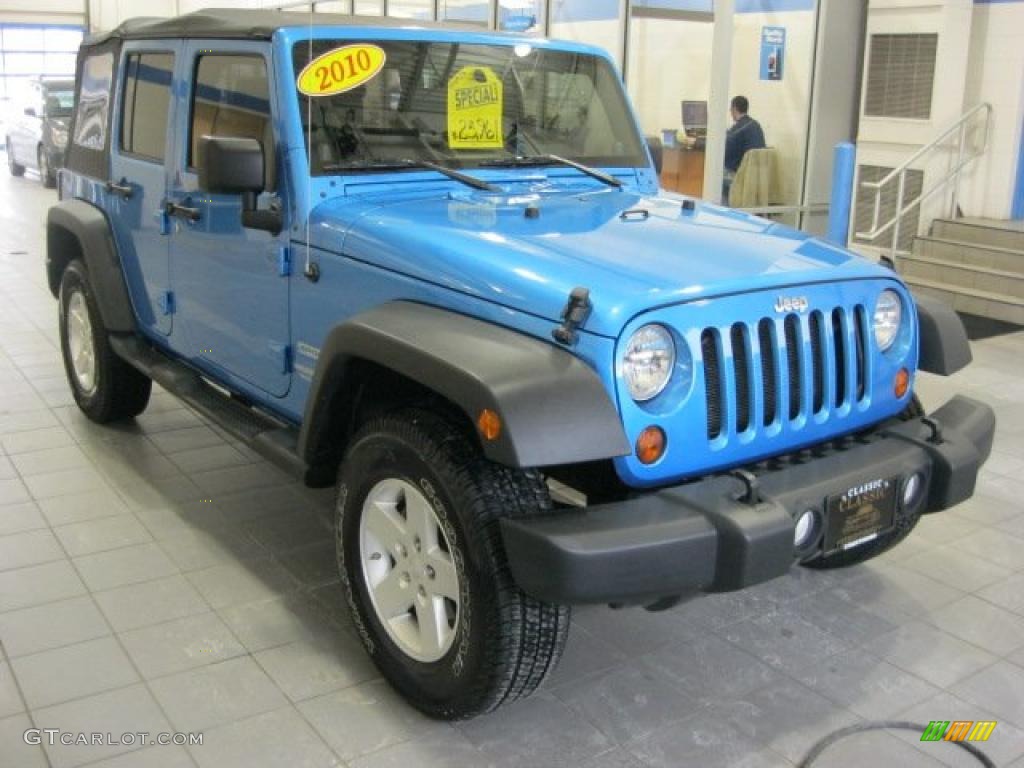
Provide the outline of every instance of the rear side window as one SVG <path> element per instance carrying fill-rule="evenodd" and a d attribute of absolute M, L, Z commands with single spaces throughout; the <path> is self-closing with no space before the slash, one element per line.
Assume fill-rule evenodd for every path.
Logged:
<path fill-rule="evenodd" d="M 193 97 L 189 153 L 189 165 L 197 169 L 200 163 L 198 148 L 200 138 L 204 136 L 216 136 L 252 138 L 261 142 L 268 159 L 273 157 L 273 143 L 268 78 L 264 59 L 260 56 L 238 55 L 205 55 L 198 59 Z"/>
<path fill-rule="evenodd" d="M 109 116 L 114 57 L 112 52 L 108 51 L 88 56 L 83 63 L 81 72 L 78 105 L 75 117 L 74 143 L 86 149 L 104 151 L 107 146 L 107 129 Z"/>
<path fill-rule="evenodd" d="M 122 151 L 157 161 L 163 161 L 165 155 L 171 83 L 174 63 L 173 53 L 140 53 L 127 56 L 125 79 L 124 98 L 121 121 L 120 147 Z"/>

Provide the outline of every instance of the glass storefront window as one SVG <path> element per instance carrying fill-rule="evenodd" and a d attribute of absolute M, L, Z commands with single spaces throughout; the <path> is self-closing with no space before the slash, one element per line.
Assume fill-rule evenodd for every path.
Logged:
<path fill-rule="evenodd" d="M 356 15 L 379 16 L 383 14 L 383 0 L 355 0 L 354 7 L 354 12 Z M 318 4 L 318 10 L 321 10 L 319 6 Z"/>
<path fill-rule="evenodd" d="M 388 5 L 388 15 L 397 18 L 403 18 L 423 20 L 431 20 L 433 17 L 433 0 L 389 0 Z"/>
<path fill-rule="evenodd" d="M 704 195 L 706 116 L 710 77 L 713 19 L 712 14 L 664 7 L 671 0 L 637 0 L 632 12 L 628 45 L 627 83 L 644 135 L 662 138 L 664 145 L 661 184 L 667 190 L 697 197 Z M 695 138 L 691 146 L 683 140 L 687 135 Z M 688 105 L 684 119 L 684 103 Z"/>
<path fill-rule="evenodd" d="M 12 25 L 3 29 L 3 48 L 7 51 L 45 51 L 45 35 L 43 27 L 26 27 L 18 25 Z"/>
<path fill-rule="evenodd" d="M 551 22 L 550 37 L 575 41 L 598 46 L 609 52 L 620 69 L 622 65 L 621 59 L 623 30 L 619 0 L 551 0 Z"/>
<path fill-rule="evenodd" d="M 477 24 L 484 26 L 489 26 L 491 12 L 490 3 L 485 0 L 441 0 L 439 12 L 440 20 Z"/>

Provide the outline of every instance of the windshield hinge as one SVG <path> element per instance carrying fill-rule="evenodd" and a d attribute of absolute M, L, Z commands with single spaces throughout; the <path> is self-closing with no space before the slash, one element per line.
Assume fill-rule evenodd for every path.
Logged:
<path fill-rule="evenodd" d="M 562 325 L 552 331 L 552 335 L 556 341 L 566 345 L 575 345 L 577 337 L 577 329 L 583 325 L 589 316 L 592 308 L 589 298 L 589 289 L 582 287 L 576 287 L 571 291 L 566 305 L 561 314 Z"/>

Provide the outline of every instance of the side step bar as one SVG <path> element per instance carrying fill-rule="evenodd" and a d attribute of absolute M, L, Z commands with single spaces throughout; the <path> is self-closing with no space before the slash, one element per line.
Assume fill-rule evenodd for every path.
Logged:
<path fill-rule="evenodd" d="M 134 335 L 110 334 L 109 343 L 116 354 L 191 407 L 268 460 L 296 478 L 308 484 L 323 485 L 310 476 L 309 466 L 297 453 L 298 430 L 246 405 L 209 384 L 192 368 L 165 355 Z"/>

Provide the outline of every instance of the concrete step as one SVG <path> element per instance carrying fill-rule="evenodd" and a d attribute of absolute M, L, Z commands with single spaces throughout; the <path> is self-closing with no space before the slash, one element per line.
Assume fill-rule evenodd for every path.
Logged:
<path fill-rule="evenodd" d="M 967 241 L 935 236 L 919 236 L 914 240 L 913 255 L 923 258 L 938 259 L 952 263 L 959 263 L 982 269 L 993 269 L 1015 274 L 1024 275 L 1024 251 L 992 245 L 981 245 Z"/>
<path fill-rule="evenodd" d="M 1024 300 L 1024 270 L 1012 271 L 980 266 L 929 256 L 911 254 L 898 257 L 897 262 L 898 271 L 905 277 L 915 277 L 959 287 L 979 290 L 989 294 L 998 294 Z"/>
<path fill-rule="evenodd" d="M 989 246 L 1012 249 L 1024 253 L 1024 225 L 1020 222 L 970 218 L 966 219 L 936 219 L 931 225 L 931 235 L 935 237 Z"/>
<path fill-rule="evenodd" d="M 919 277 L 907 276 L 903 278 L 914 294 L 922 294 L 944 301 L 957 311 L 979 316 L 991 318 L 1024 326 L 1024 300 L 1003 294 L 989 292 Z"/>

